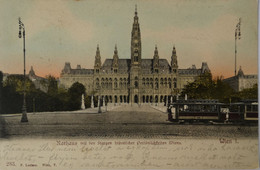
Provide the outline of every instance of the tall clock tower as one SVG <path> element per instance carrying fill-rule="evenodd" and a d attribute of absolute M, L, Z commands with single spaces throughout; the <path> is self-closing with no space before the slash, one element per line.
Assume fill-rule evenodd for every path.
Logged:
<path fill-rule="evenodd" d="M 129 78 L 130 78 L 130 88 L 129 86 L 130 94 L 130 99 L 131 103 L 136 103 L 140 104 L 141 98 L 141 91 L 142 93 L 141 86 L 141 78 L 142 80 L 141 73 L 141 37 L 140 28 L 138 20 L 137 11 L 137 6 L 135 6 L 135 12 L 134 21 L 131 34 L 131 66 Z"/>
<path fill-rule="evenodd" d="M 131 66 L 140 66 L 141 60 L 141 38 L 140 27 L 138 22 L 137 9 L 137 5 L 135 8 L 135 12 L 134 21 L 131 34 Z"/>

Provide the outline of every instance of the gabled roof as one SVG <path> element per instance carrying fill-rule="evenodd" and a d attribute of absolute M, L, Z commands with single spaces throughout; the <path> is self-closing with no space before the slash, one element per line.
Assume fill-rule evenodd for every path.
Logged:
<path fill-rule="evenodd" d="M 119 59 L 118 62 L 118 73 L 125 74 L 123 73 L 128 73 L 128 72 L 130 68 L 131 60 L 129 59 Z M 101 71 L 108 73 L 113 73 L 113 69 L 112 71 L 113 65 L 113 59 L 106 59 L 101 68 Z"/>
<path fill-rule="evenodd" d="M 71 69 L 70 72 L 70 74 L 93 74 L 94 72 L 94 70 L 92 69 Z"/>
<path fill-rule="evenodd" d="M 128 73 L 128 72 L 130 69 L 131 63 L 131 59 L 119 59 L 118 62 L 118 73 L 125 74 L 123 73 Z M 152 73 L 153 69 L 153 59 L 142 59 L 141 62 L 141 69 L 143 74 L 148 74 Z M 112 69 L 113 67 L 113 59 L 106 59 L 102 66 L 101 71 L 108 73 L 113 73 Z M 165 59 L 159 59 L 159 72 L 162 71 L 169 74 L 170 66 L 167 60 Z"/>

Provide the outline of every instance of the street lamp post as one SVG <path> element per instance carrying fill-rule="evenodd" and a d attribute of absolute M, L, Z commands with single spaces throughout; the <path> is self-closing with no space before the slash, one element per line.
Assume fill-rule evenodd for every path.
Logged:
<path fill-rule="evenodd" d="M 235 35 L 235 77 L 236 75 L 237 69 L 236 71 L 237 66 L 236 68 L 237 62 L 236 56 L 237 54 L 237 39 L 241 39 L 241 34 L 240 30 L 241 22 L 241 18 L 239 18 L 239 21 L 237 25 L 236 24 Z"/>
<path fill-rule="evenodd" d="M 26 74 L 25 59 L 25 27 L 21 20 L 21 18 L 19 18 L 19 38 L 22 38 L 23 36 L 23 44 L 24 60 L 24 78 L 23 87 L 24 85 L 23 90 L 23 99 L 22 114 L 21 122 L 28 122 L 27 116 L 26 105 L 26 82 L 25 84 L 26 80 Z M 21 33 L 21 29 L 23 30 L 23 34 Z"/>

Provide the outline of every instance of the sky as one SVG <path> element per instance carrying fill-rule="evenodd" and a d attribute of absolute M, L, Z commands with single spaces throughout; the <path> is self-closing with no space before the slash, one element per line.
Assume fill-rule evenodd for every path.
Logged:
<path fill-rule="evenodd" d="M 97 44 L 99 44 L 102 63 L 107 58 L 112 58 L 115 45 L 117 43 L 119 58 L 130 58 L 130 50 L 131 32 L 135 8 L 135 5 L 137 5 L 141 33 L 142 47 L 142 58 L 152 58 L 153 56 L 155 45 L 157 45 L 160 58 L 165 58 L 170 62 L 173 44 L 176 48 L 179 68 L 188 68 L 195 64 L 197 68 L 201 67 L 202 62 L 207 62 L 213 76 L 223 76 L 226 78 L 234 75 L 235 47 L 235 28 L 240 17 L 242 18 L 241 27 L 242 38 L 237 41 L 237 71 L 240 65 L 245 74 L 257 74 L 258 67 L 257 40 L 258 33 L 257 24 L 257 0 L 219 0 L 215 1 L 209 0 L 128 0 L 47 0 L 0 0 L 0 70 L 5 73 L 16 74 L 23 74 L 23 40 L 18 38 L 19 25 L 18 24 L 18 17 L 20 17 L 25 26 L 26 36 L 26 73 L 33 66 L 35 73 L 40 76 L 44 77 L 49 74 L 59 77 L 62 70 L 66 62 L 70 62 L 73 69 L 79 64 L 84 68 L 93 68 Z"/>

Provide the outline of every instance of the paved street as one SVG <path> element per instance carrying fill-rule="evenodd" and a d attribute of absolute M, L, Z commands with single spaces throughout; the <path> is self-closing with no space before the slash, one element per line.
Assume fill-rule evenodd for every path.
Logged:
<path fill-rule="evenodd" d="M 178 124 L 174 124 L 168 121 L 167 120 L 167 114 L 157 110 L 148 105 L 139 106 L 137 105 L 123 105 L 107 109 L 112 111 L 97 113 L 97 109 L 90 109 L 72 112 L 62 112 L 30 113 L 28 115 L 29 123 L 20 123 L 21 115 L 11 116 L 3 116 L 0 120 L 1 124 L 0 128 L 0 136 L 8 138 L 19 137 L 74 137 L 78 138 L 83 137 L 113 137 L 134 138 L 143 137 L 147 138 L 154 137 L 166 138 L 179 137 L 257 137 L 258 133 L 257 131 L 258 127 L 254 126 L 224 125 L 213 125 L 195 124 L 191 125 L 187 124 L 182 125 Z M 105 111 L 105 107 L 101 110 Z"/>

